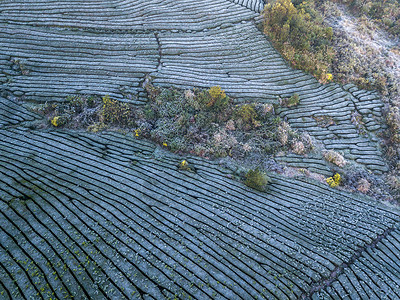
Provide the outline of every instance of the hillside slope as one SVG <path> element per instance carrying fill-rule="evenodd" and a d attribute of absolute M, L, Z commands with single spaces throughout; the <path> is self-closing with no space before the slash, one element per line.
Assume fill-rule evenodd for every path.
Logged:
<path fill-rule="evenodd" d="M 381 151 L 378 134 L 384 127 L 381 112 L 383 105 L 377 93 L 357 89 L 354 85 L 321 84 L 308 74 L 289 68 L 259 29 L 263 1 L 200 0 L 195 2 L 154 0 L 92 1 L 69 0 L 59 1 L 20 1 L 2 0 L 0 4 L 0 215 L 0 298 L 9 299 L 69 298 L 114 299 L 205 299 L 209 298 L 248 299 L 259 297 L 285 299 L 310 298 L 399 298 L 400 210 L 363 195 L 331 188 L 326 184 L 304 177 L 289 178 L 271 171 L 272 182 L 267 192 L 258 192 L 233 179 L 235 172 L 224 168 L 217 162 L 188 155 L 172 154 L 154 143 L 119 133 L 107 131 L 97 134 L 67 129 L 41 128 L 37 125 L 43 117 L 27 109 L 26 103 L 62 102 L 71 94 L 109 95 L 115 99 L 140 105 L 146 104 L 149 96 L 142 84 L 149 74 L 155 86 L 183 88 L 206 88 L 218 84 L 238 102 L 278 103 L 280 99 L 299 93 L 301 101 L 296 107 L 278 109 L 276 113 L 295 129 L 308 131 L 323 149 L 341 151 L 351 167 L 379 176 L 388 170 Z M 319 152 L 307 156 L 288 154 L 275 158 L 283 165 L 302 168 L 327 176 L 338 169 L 324 160 Z M 355 114 L 362 116 L 365 131 L 361 133 L 353 118 Z M 181 160 L 187 160 L 195 172 L 178 169 Z M 320 119 L 334 120 L 329 125 L 321 124 Z"/>

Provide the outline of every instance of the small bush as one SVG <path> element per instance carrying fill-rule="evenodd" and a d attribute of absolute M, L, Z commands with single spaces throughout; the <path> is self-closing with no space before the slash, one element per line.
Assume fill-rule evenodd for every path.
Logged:
<path fill-rule="evenodd" d="M 288 100 L 287 106 L 290 107 L 298 105 L 300 101 L 299 99 L 299 95 L 296 93 L 292 95 Z"/>
<path fill-rule="evenodd" d="M 333 188 L 339 186 L 341 181 L 341 177 L 340 174 L 336 173 L 333 177 L 330 177 L 326 179 L 326 181 L 331 188 Z"/>
<path fill-rule="evenodd" d="M 124 103 L 116 100 L 113 100 L 107 95 L 102 98 L 103 100 L 103 104 L 101 113 L 102 121 L 106 124 L 112 124 L 116 125 L 125 126 L 133 125 L 134 121 L 131 117 L 132 112 L 130 107 L 128 103 Z"/>
<path fill-rule="evenodd" d="M 213 86 L 208 90 L 209 96 L 212 98 L 207 102 L 206 106 L 211 108 L 211 107 L 215 109 L 222 109 L 226 107 L 228 103 L 229 98 L 226 95 L 224 90 L 222 90 L 220 86 Z"/>
<path fill-rule="evenodd" d="M 246 175 L 246 179 L 244 183 L 249 187 L 253 188 L 260 191 L 265 191 L 267 187 L 267 186 L 270 182 L 270 178 L 263 172 L 260 171 L 258 167 L 254 170 L 250 169 Z"/>
<path fill-rule="evenodd" d="M 97 122 L 92 124 L 87 127 L 87 131 L 95 133 L 99 132 L 105 129 L 106 129 L 107 126 L 103 123 L 101 122 Z"/>
<path fill-rule="evenodd" d="M 291 133 L 291 129 L 289 124 L 286 122 L 282 122 L 279 126 L 277 130 L 277 137 L 279 141 L 283 146 L 287 144 L 289 140 L 289 134 Z"/>
<path fill-rule="evenodd" d="M 210 149 L 212 153 L 213 154 L 218 157 L 223 157 L 229 155 L 231 150 L 236 146 L 237 146 L 238 142 L 236 138 L 231 134 L 225 131 L 227 130 L 223 129 L 220 129 L 219 131 L 215 132 L 210 143 L 211 149 Z"/>
<path fill-rule="evenodd" d="M 54 127 L 58 127 L 62 126 L 68 122 L 68 118 L 67 117 L 62 115 L 63 116 L 56 116 L 51 119 L 51 123 Z"/>
<path fill-rule="evenodd" d="M 397 107 L 391 107 L 389 112 L 387 116 L 387 121 L 389 126 L 393 133 L 395 133 L 400 130 L 400 109 Z"/>
<path fill-rule="evenodd" d="M 364 194 L 368 192 L 371 186 L 371 184 L 368 180 L 364 178 L 360 178 L 358 182 L 357 183 L 357 190 Z"/>
<path fill-rule="evenodd" d="M 51 120 L 51 124 L 56 127 L 58 127 L 60 125 L 59 122 L 60 116 L 56 116 Z"/>
<path fill-rule="evenodd" d="M 390 175 L 387 177 L 387 181 L 390 187 L 394 190 L 400 193 L 400 176 L 392 175 Z"/>
<path fill-rule="evenodd" d="M 292 144 L 292 149 L 294 153 L 301 155 L 305 153 L 305 149 L 306 150 L 304 145 L 303 142 L 299 141 L 297 141 Z"/>
<path fill-rule="evenodd" d="M 240 124 L 242 128 L 243 129 L 247 130 L 260 126 L 260 122 L 257 120 L 258 118 L 257 112 L 256 112 L 254 104 L 244 104 L 240 106 L 236 112 L 236 116 L 238 124 Z"/>
<path fill-rule="evenodd" d="M 188 162 L 186 161 L 188 160 L 184 160 L 180 162 L 179 165 L 179 169 L 182 170 L 187 171 L 191 171 L 191 169 Z"/>
<path fill-rule="evenodd" d="M 313 116 L 312 118 L 316 121 L 317 125 L 317 126 L 322 127 L 327 127 L 331 125 L 336 125 L 336 123 L 334 119 L 330 116 L 326 115 L 323 115 L 319 116 Z"/>
<path fill-rule="evenodd" d="M 346 161 L 342 155 L 332 150 L 328 150 L 323 153 L 324 158 L 329 162 L 334 164 L 340 167 L 344 167 L 346 165 Z"/>
<path fill-rule="evenodd" d="M 300 101 L 299 97 L 300 96 L 296 93 L 291 96 L 291 97 L 287 99 L 283 99 L 281 102 L 282 107 L 283 106 L 290 107 L 296 106 L 298 105 Z"/>

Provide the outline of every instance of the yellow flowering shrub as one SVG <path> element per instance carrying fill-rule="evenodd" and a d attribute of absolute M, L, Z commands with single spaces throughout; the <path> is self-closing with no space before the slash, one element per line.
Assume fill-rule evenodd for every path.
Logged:
<path fill-rule="evenodd" d="M 219 86 L 212 86 L 208 91 L 208 93 L 211 98 L 206 104 L 207 107 L 210 107 L 217 108 L 217 109 L 225 107 L 228 103 L 228 99 L 229 99 L 226 95 L 224 90 Z"/>
<path fill-rule="evenodd" d="M 184 170 L 191 170 L 190 166 L 189 168 L 189 164 L 186 160 L 182 160 L 184 161 L 181 161 L 179 165 L 179 169 Z"/>
<path fill-rule="evenodd" d="M 59 122 L 60 116 L 56 116 L 51 120 L 51 124 L 56 127 L 58 127 L 60 125 Z"/>
<path fill-rule="evenodd" d="M 222 97 L 222 98 L 226 97 L 226 95 L 224 90 L 222 90 L 220 86 L 212 86 L 208 91 L 210 95 L 213 99 L 216 99 Z"/>
<path fill-rule="evenodd" d="M 337 173 L 332 177 L 330 177 L 326 179 L 326 181 L 331 188 L 334 188 L 340 185 L 341 177 L 339 173 Z"/>
<path fill-rule="evenodd" d="M 135 136 L 138 137 L 140 136 L 141 130 L 139 129 L 135 129 L 134 132 L 135 132 Z"/>

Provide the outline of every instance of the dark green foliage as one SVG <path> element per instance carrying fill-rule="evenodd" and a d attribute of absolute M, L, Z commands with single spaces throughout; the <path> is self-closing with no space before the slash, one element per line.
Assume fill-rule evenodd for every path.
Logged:
<path fill-rule="evenodd" d="M 288 107 L 297 106 L 299 104 L 300 100 L 299 95 L 296 93 L 295 92 L 292 96 L 286 99 L 284 99 L 281 101 L 281 105 L 284 106 Z"/>
<path fill-rule="evenodd" d="M 265 173 L 260 171 L 259 168 L 255 168 L 257 169 L 252 170 L 254 169 L 249 170 L 247 174 L 246 175 L 246 179 L 244 183 L 249 187 L 253 188 L 260 191 L 264 191 L 267 189 L 267 185 L 270 183 L 270 179 Z"/>
<path fill-rule="evenodd" d="M 299 99 L 299 95 L 296 93 L 294 94 L 288 99 L 288 103 L 287 106 L 289 107 L 298 105 L 300 101 Z"/>

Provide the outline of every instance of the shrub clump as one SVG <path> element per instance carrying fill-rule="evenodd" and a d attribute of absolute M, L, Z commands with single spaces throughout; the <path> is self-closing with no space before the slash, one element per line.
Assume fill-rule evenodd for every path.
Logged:
<path fill-rule="evenodd" d="M 254 104 L 242 104 L 244 105 L 239 105 L 238 108 L 236 112 L 236 116 L 238 125 L 241 129 L 247 130 L 258 127 L 261 125 L 259 120 L 258 119 L 258 115 L 256 111 L 255 106 Z"/>
<path fill-rule="evenodd" d="M 244 182 L 247 186 L 255 189 L 260 191 L 264 191 L 267 189 L 267 185 L 271 182 L 270 178 L 266 175 L 266 173 L 260 171 L 259 168 L 255 168 L 257 169 L 250 169 L 246 175 L 246 178 Z"/>
<path fill-rule="evenodd" d="M 188 160 L 182 160 L 179 164 L 179 169 L 181 170 L 188 171 L 192 171 L 191 167 L 190 167 L 188 162 L 186 161 Z"/>
<path fill-rule="evenodd" d="M 134 121 L 134 117 L 131 108 L 130 104 L 111 99 L 107 94 L 102 98 L 103 104 L 101 114 L 101 122 L 108 124 L 123 126 L 132 126 Z"/>
<path fill-rule="evenodd" d="M 341 178 L 340 174 L 336 173 L 335 175 L 326 179 L 326 181 L 331 188 L 334 188 L 340 185 L 341 179 Z"/>
<path fill-rule="evenodd" d="M 83 128 L 95 133 L 106 129 L 123 130 L 131 133 L 134 138 L 147 138 L 156 142 L 174 152 L 189 153 L 208 158 L 223 157 L 244 158 L 245 156 L 258 155 L 265 153 L 272 154 L 282 151 L 289 150 L 291 145 L 296 145 L 295 150 L 302 153 L 310 146 L 303 141 L 296 143 L 298 134 L 291 129 L 288 123 L 284 122 L 276 115 L 272 104 L 260 103 L 250 103 L 234 104 L 219 85 L 206 89 L 180 90 L 172 88 L 163 88 L 152 86 L 150 78 L 146 78 L 145 88 L 148 93 L 148 102 L 144 105 L 136 105 L 119 101 L 108 96 L 98 97 L 79 95 L 68 97 L 67 102 L 44 106 L 37 109 L 47 116 L 50 124 L 56 127 Z"/>
<path fill-rule="evenodd" d="M 325 159 L 329 162 L 334 164 L 340 167 L 344 167 L 346 165 L 346 161 L 342 155 L 335 151 L 332 150 L 328 150 L 322 153 Z"/>
<path fill-rule="evenodd" d="M 222 109 L 226 107 L 228 103 L 229 99 L 226 95 L 224 90 L 219 86 L 212 86 L 208 91 L 209 94 L 211 98 L 207 103 L 207 107 L 211 107 L 215 109 Z"/>
<path fill-rule="evenodd" d="M 132 104 L 126 103 L 112 99 L 107 95 L 101 98 L 96 96 L 79 95 L 67 96 L 66 101 L 62 103 L 39 105 L 35 108 L 33 110 L 43 115 L 47 116 L 50 124 L 55 127 L 79 128 L 86 127 L 88 131 L 97 132 L 105 129 L 109 126 L 121 127 L 125 127 L 125 128 L 134 126 L 136 117 L 134 107 Z"/>
<path fill-rule="evenodd" d="M 60 124 L 60 116 L 55 116 L 52 120 L 51 118 L 51 123 L 54 127 L 58 127 Z"/>
<path fill-rule="evenodd" d="M 303 142 L 301 141 L 297 141 L 292 144 L 292 151 L 297 154 L 301 155 L 305 153 L 306 150 Z"/>
<path fill-rule="evenodd" d="M 331 45 L 333 33 L 332 28 L 324 26 L 322 18 L 316 10 L 312 1 L 302 2 L 295 7 L 291 0 L 278 0 L 266 5 L 264 9 L 264 33 L 269 36 L 274 45 L 283 56 L 287 60 L 296 68 L 302 69 L 310 73 L 322 82 L 328 81 L 328 71 L 335 53 Z"/>
<path fill-rule="evenodd" d="M 277 130 L 277 137 L 280 143 L 284 146 L 288 143 L 290 134 L 292 134 L 292 131 L 290 125 L 286 122 L 282 122 L 279 126 Z"/>
<path fill-rule="evenodd" d="M 371 184 L 368 180 L 364 178 L 360 178 L 357 183 L 357 190 L 362 193 L 366 194 L 369 190 L 371 186 Z"/>
<path fill-rule="evenodd" d="M 390 127 L 391 131 L 394 133 L 398 133 L 400 130 L 400 109 L 397 107 L 393 107 L 395 106 L 391 107 L 388 114 L 387 115 L 387 122 Z"/>
<path fill-rule="evenodd" d="M 272 104 L 250 103 L 236 104 L 228 97 L 220 86 L 215 86 L 205 90 L 197 89 L 181 91 L 176 89 L 157 88 L 152 86 L 147 88 L 153 95 L 146 106 L 138 108 L 136 112 L 137 118 L 136 122 L 141 131 L 141 136 L 148 137 L 160 143 L 167 142 L 170 150 L 177 152 L 186 152 L 205 157 L 223 157 L 230 156 L 236 158 L 242 158 L 252 152 L 264 152 L 266 145 L 277 142 L 277 129 L 282 121 L 276 118 Z M 283 149 L 270 149 L 272 152 Z"/>
<path fill-rule="evenodd" d="M 282 99 L 280 102 L 281 105 L 286 107 L 290 107 L 297 106 L 300 102 L 300 98 L 298 94 L 296 93 L 295 92 L 292 96 L 286 99 Z"/>
<path fill-rule="evenodd" d="M 387 179 L 387 181 L 392 189 L 397 190 L 398 193 L 400 193 L 400 176 L 396 175 L 389 175 Z"/>

